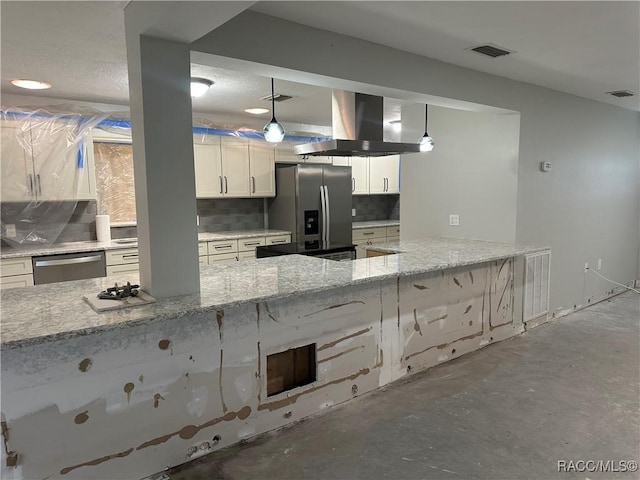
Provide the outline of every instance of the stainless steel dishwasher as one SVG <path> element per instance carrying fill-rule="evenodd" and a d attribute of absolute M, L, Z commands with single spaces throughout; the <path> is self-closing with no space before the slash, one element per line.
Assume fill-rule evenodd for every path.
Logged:
<path fill-rule="evenodd" d="M 87 252 L 32 257 L 33 267 L 34 285 L 67 281 L 93 278 L 106 276 L 106 264 L 104 251 Z"/>

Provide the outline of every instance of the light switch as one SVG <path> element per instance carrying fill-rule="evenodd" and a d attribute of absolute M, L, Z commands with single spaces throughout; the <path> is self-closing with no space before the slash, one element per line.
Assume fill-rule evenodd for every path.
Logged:
<path fill-rule="evenodd" d="M 460 222 L 459 221 L 459 215 L 457 214 L 453 214 L 449 216 L 449 225 L 452 226 L 459 226 Z"/>

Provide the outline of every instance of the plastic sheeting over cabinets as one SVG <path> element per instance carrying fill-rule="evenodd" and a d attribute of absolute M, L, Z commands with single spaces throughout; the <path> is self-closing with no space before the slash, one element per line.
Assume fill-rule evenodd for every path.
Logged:
<path fill-rule="evenodd" d="M 45 110 L 28 110 L 3 107 L 0 118 L 1 148 L 1 183 L 0 198 L 2 206 L 1 239 L 11 245 L 31 244 L 49 244 L 55 242 L 75 211 L 78 200 L 88 199 L 95 195 L 87 166 L 87 149 L 90 130 L 107 116 L 103 113 L 92 109 L 71 107 L 63 111 Z"/>

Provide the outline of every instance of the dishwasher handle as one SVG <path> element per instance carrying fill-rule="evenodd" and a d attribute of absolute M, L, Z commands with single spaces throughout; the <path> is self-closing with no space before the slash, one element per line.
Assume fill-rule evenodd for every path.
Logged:
<path fill-rule="evenodd" d="M 74 258 L 67 259 L 51 260 L 36 260 L 34 267 L 43 267 L 54 266 L 69 265 L 87 263 L 98 262 L 102 260 L 102 255 L 92 255 L 90 256 L 86 256 Z"/>

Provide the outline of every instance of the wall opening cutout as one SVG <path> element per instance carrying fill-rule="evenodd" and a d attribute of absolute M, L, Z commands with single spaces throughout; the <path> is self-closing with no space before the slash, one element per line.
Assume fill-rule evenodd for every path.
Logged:
<path fill-rule="evenodd" d="M 316 343 L 303 346 L 267 356 L 267 396 L 272 396 L 294 388 L 309 384 L 316 380 Z"/>

